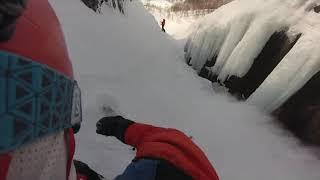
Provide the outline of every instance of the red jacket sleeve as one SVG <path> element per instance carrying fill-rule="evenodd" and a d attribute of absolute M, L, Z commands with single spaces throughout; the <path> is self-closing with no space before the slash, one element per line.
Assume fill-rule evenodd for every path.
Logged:
<path fill-rule="evenodd" d="M 195 180 L 218 180 L 218 176 L 216 172 L 204 153 L 199 147 L 192 142 L 192 140 L 183 133 L 177 130 L 173 129 L 168 129 L 156 127 L 148 125 L 140 124 L 136 123 L 128 127 L 125 136 L 125 141 L 127 144 L 137 148 L 136 158 L 158 158 L 163 159 L 169 162 L 189 175 Z"/>
<path fill-rule="evenodd" d="M 11 160 L 11 156 L 8 154 L 0 154 L 0 180 L 5 180 L 7 175 Z"/>

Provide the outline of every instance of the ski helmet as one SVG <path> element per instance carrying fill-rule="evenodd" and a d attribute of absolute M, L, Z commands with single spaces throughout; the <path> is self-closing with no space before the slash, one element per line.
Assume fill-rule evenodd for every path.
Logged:
<path fill-rule="evenodd" d="M 54 11 L 47 0 L 27 0 L 26 9 L 21 16 L 15 23 L 16 27 L 12 37 L 7 41 L 0 44 L 0 149 L 0 153 L 15 149 L 24 144 L 44 135 L 62 130 L 73 126 L 81 122 L 81 94 L 76 82 L 73 79 L 73 70 L 60 24 Z"/>
<path fill-rule="evenodd" d="M 28 0 L 26 11 L 22 15 L 17 22 L 16 27 L 17 27 L 13 36 L 8 42 L 4 43 L 0 43 L 0 50 L 5 50 L 33 60 L 46 65 L 72 78 L 73 78 L 73 72 L 71 62 L 68 54 L 66 45 L 62 31 L 57 17 L 54 11 L 49 4 L 48 0 Z"/>

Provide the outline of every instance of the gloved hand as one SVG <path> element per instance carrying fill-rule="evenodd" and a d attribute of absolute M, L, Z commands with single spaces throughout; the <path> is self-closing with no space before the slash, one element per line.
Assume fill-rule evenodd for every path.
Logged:
<path fill-rule="evenodd" d="M 74 135 L 75 134 L 76 134 L 80 131 L 81 125 L 80 123 L 76 123 L 78 124 L 74 124 L 72 127 Z"/>
<path fill-rule="evenodd" d="M 107 136 L 114 136 L 118 139 L 124 143 L 125 143 L 125 133 L 127 129 L 130 125 L 134 124 L 135 122 L 132 121 L 124 118 L 120 116 L 116 116 L 112 117 L 105 117 L 99 120 L 96 125 L 97 128 L 96 133 L 99 134 Z"/>
<path fill-rule="evenodd" d="M 76 171 L 78 176 L 82 176 L 86 178 L 88 179 L 86 180 L 103 180 L 104 178 L 104 177 L 93 170 L 86 164 L 80 161 L 75 160 L 73 161 L 74 163 L 74 167 L 75 165 Z"/>

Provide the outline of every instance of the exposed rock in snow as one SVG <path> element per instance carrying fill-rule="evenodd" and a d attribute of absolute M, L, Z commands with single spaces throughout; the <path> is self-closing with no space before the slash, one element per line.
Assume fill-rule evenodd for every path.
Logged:
<path fill-rule="evenodd" d="M 318 13 L 320 12 L 320 5 L 319 5 L 315 7 L 314 6 L 314 10 L 317 14 Z"/>
<path fill-rule="evenodd" d="M 258 0 L 236 0 L 220 8 L 211 14 L 205 17 L 203 21 L 196 26 L 185 47 L 187 63 L 193 67 L 200 75 L 214 82 L 218 81 L 228 87 L 230 92 L 237 95 L 241 99 L 247 99 L 248 103 L 255 105 L 267 112 L 273 112 L 279 108 L 301 89 L 303 88 L 312 77 L 317 78 L 316 73 L 320 71 L 320 48 L 319 44 L 320 38 L 320 19 L 319 15 L 315 13 L 318 1 L 311 0 L 307 1 L 303 0 L 287 0 L 283 1 L 273 0 L 268 1 Z M 302 116 L 303 110 L 296 107 L 294 112 L 294 117 Z M 319 97 L 320 95 L 315 89 L 311 92 L 314 97 Z M 311 131 L 304 129 L 307 125 L 298 131 Z M 303 123 L 308 124 L 310 121 L 303 120 Z M 305 106 L 310 106 L 312 102 L 308 102 Z"/>
<path fill-rule="evenodd" d="M 159 8 L 165 9 L 169 9 L 173 4 L 174 2 L 169 1 L 165 0 L 142 0 L 142 2 L 143 2 L 145 6 Z"/>
<path fill-rule="evenodd" d="M 307 143 L 313 143 L 320 144 L 320 102 L 320 97 L 318 94 L 320 91 L 320 72 L 319 72 L 311 79 L 296 93 L 287 101 L 276 111 L 275 110 L 274 115 L 278 117 L 286 128 L 287 128 L 303 139 Z"/>
<path fill-rule="evenodd" d="M 106 5 L 110 7 L 114 7 L 112 8 L 117 9 L 122 13 L 124 13 L 124 6 L 125 0 L 81 0 L 85 5 L 91 9 L 96 12 L 101 13 L 101 7 L 104 5 Z"/>

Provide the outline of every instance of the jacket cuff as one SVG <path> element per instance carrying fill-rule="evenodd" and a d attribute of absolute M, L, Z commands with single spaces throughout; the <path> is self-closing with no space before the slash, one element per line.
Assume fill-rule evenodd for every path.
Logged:
<path fill-rule="evenodd" d="M 125 138 L 127 130 L 131 125 L 135 124 L 135 122 L 130 120 L 129 120 L 122 122 L 119 126 L 117 132 L 117 134 L 115 136 L 121 141 L 126 144 Z"/>

